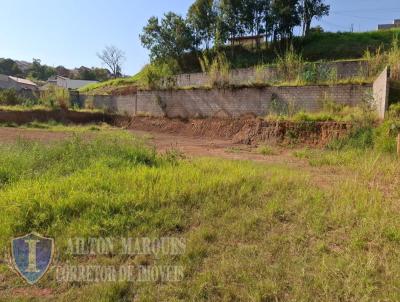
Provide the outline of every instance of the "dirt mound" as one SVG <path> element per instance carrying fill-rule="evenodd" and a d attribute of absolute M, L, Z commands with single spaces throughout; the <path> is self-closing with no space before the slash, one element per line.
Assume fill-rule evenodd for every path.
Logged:
<path fill-rule="evenodd" d="M 338 122 L 298 122 L 276 121 L 266 121 L 260 118 L 246 117 L 235 119 L 219 119 L 215 118 L 205 119 L 193 119 L 187 120 L 160 118 L 144 117 L 134 117 L 130 122 L 128 128 L 145 131 L 167 133 L 178 135 L 183 135 L 193 137 L 205 137 L 219 139 L 231 139 L 234 143 L 255 144 L 266 142 L 270 143 L 289 144 L 294 143 L 312 145 L 325 145 L 334 138 L 342 137 L 348 134 L 352 126 L 350 123 Z"/>

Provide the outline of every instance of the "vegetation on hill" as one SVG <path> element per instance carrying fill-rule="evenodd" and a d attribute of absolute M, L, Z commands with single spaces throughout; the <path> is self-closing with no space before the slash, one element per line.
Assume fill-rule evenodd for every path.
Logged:
<path fill-rule="evenodd" d="M 112 77 L 108 69 L 94 67 L 90 68 L 83 66 L 72 70 L 68 69 L 63 66 L 52 67 L 41 63 L 41 60 L 34 58 L 32 63 L 22 62 L 9 59 L 4 59 L 0 58 L 0 74 L 25 78 L 29 78 L 36 81 L 47 81 L 52 76 L 57 75 L 79 80 L 91 80 L 104 81 Z"/>
<path fill-rule="evenodd" d="M 327 83 L 332 84 L 336 83 L 334 70 L 319 75 L 315 62 L 334 60 L 365 60 L 370 64 L 367 70 L 360 71 L 360 76 L 346 81 L 361 83 L 368 82 L 387 65 L 392 66 L 392 77 L 399 73 L 400 44 L 398 37 L 400 30 L 388 30 L 386 31 L 378 31 L 358 33 L 311 33 L 305 38 L 299 37 L 293 38 L 293 43 L 290 47 L 279 50 L 280 44 L 262 44 L 259 50 L 253 47 L 235 46 L 228 46 L 192 53 L 187 53 L 182 56 L 180 65 L 172 59 L 147 65 L 135 77 L 117 79 L 83 87 L 80 91 L 86 93 L 112 94 L 120 88 L 137 87 L 156 87 L 159 83 L 160 79 L 164 79 L 162 84 L 173 87 L 173 75 L 182 72 L 181 66 L 185 66 L 185 72 L 206 72 L 210 74 L 210 85 L 224 85 L 218 77 L 227 78 L 229 71 L 236 68 L 253 67 L 258 70 L 270 65 L 277 67 L 281 70 L 281 79 L 276 83 L 267 83 L 265 84 L 303 85 L 309 83 Z"/>

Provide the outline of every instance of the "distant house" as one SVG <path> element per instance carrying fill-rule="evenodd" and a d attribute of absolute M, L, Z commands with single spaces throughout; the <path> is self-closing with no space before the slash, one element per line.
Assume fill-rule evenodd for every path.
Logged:
<path fill-rule="evenodd" d="M 400 19 L 395 19 L 392 24 L 382 24 L 378 25 L 378 30 L 383 30 L 396 28 L 400 28 Z"/>
<path fill-rule="evenodd" d="M 237 37 L 229 39 L 232 45 L 256 45 L 265 42 L 266 35 L 256 35 L 254 36 L 249 36 Z"/>
<path fill-rule="evenodd" d="M 29 80 L 11 76 L 4 75 L 0 75 L 0 89 L 14 89 L 18 91 L 21 90 L 28 90 L 35 91 L 39 88 L 36 84 Z"/>
<path fill-rule="evenodd" d="M 67 89 L 78 89 L 85 86 L 89 84 L 97 83 L 97 81 L 77 80 L 75 80 L 60 76 L 55 76 L 48 79 L 48 84 L 53 84 L 53 85 Z"/>

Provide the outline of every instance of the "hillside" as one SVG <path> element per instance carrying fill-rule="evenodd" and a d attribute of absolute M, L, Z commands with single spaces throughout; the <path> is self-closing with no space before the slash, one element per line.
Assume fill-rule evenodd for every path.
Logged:
<path fill-rule="evenodd" d="M 302 54 L 303 58 L 308 61 L 333 60 L 338 60 L 357 59 L 362 58 L 366 50 L 375 51 L 380 47 L 384 50 L 390 48 L 394 36 L 400 34 L 400 29 L 395 30 L 377 31 L 354 33 L 346 32 L 330 33 L 332 32 L 320 33 L 315 33 L 305 38 L 300 37 L 296 37 L 293 42 L 294 50 L 298 53 Z M 278 55 L 282 55 L 288 47 L 287 43 L 280 43 L 274 43 L 264 44 L 258 52 L 255 48 L 238 46 L 232 47 L 228 46 L 223 49 L 233 68 L 245 68 L 254 66 L 260 64 L 267 64 L 272 63 L 276 60 Z M 186 72 L 201 71 L 197 57 L 193 58 L 193 53 L 184 58 L 182 62 Z"/>
<path fill-rule="evenodd" d="M 367 50 L 374 52 L 378 49 L 386 50 L 390 48 L 394 37 L 400 33 L 399 29 L 394 30 L 376 31 L 356 33 L 344 32 L 333 33 L 329 32 L 323 33 L 314 33 L 306 38 L 298 37 L 294 39 L 292 44 L 295 52 L 301 54 L 304 60 L 312 62 L 319 61 L 349 60 L 362 58 Z M 263 64 L 272 64 L 277 60 L 278 56 L 282 56 L 288 47 L 287 43 L 264 43 L 258 50 L 253 47 L 235 46 L 226 46 L 219 50 L 225 54 L 230 64 L 231 68 L 248 68 Z M 133 77 L 106 81 L 95 85 L 91 85 L 83 88 L 81 92 L 88 93 L 113 94 L 115 90 L 121 91 L 121 88 L 128 88 L 137 85 L 138 79 L 142 78 L 143 72 L 140 72 Z M 179 64 L 183 73 L 188 73 L 201 72 L 201 68 L 199 60 L 203 53 L 196 52 L 186 54 L 179 60 Z M 206 53 L 212 58 L 218 52 L 211 50 Z"/>

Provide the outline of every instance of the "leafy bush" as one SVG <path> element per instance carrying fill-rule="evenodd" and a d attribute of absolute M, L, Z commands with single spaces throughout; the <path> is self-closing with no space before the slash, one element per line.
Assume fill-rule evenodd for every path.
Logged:
<path fill-rule="evenodd" d="M 334 140 L 328 145 L 328 149 L 337 150 L 352 150 L 350 149 L 359 150 L 374 149 L 379 152 L 396 153 L 396 139 L 397 135 L 400 131 L 400 121 L 389 119 L 384 122 L 377 127 L 371 126 L 373 125 L 367 126 L 363 125 L 355 126 L 354 130 L 346 137 Z"/>
<path fill-rule="evenodd" d="M 146 65 L 137 76 L 137 81 L 138 85 L 142 87 L 151 89 L 166 88 L 171 88 L 176 86 L 176 79 L 175 75 L 179 73 L 180 68 L 176 60 L 172 59 L 164 62 L 159 62 Z"/>

